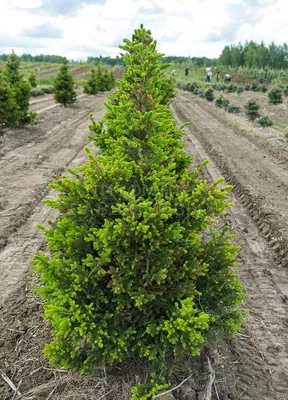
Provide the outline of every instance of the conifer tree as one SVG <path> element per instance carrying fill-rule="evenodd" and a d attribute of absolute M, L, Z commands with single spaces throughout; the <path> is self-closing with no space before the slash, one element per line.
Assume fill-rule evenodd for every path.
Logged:
<path fill-rule="evenodd" d="M 237 273 L 230 268 L 235 265 L 238 248 L 234 246 L 227 227 L 216 229 L 213 223 L 231 206 L 227 192 L 231 187 L 220 187 L 221 179 L 211 184 L 199 177 L 207 162 L 189 172 L 191 158 L 184 152 L 183 132 L 173 119 L 169 106 L 173 100 L 173 92 L 164 93 L 159 88 L 170 87 L 170 79 L 165 78 L 163 71 L 167 65 L 163 65 L 150 31 L 142 27 L 133 34 L 132 41 L 125 38 L 123 47 L 126 69 L 119 88 L 106 104 L 105 124 L 92 122 L 91 129 L 95 134 L 94 143 L 101 150 L 98 158 L 87 148 L 88 163 L 74 170 L 69 170 L 73 177 L 57 178 L 52 186 L 59 192 L 58 199 L 45 202 L 60 212 L 57 222 L 48 229 L 44 228 L 50 255 L 39 253 L 34 260 L 34 270 L 41 275 L 43 286 L 37 291 L 44 299 L 45 316 L 54 326 L 54 341 L 46 345 L 45 352 L 53 365 L 88 373 L 106 363 L 112 364 L 131 356 L 141 358 L 151 372 L 151 380 L 132 389 L 132 399 L 149 399 L 169 384 L 174 360 L 198 354 L 205 341 L 232 335 L 238 330 L 242 322 L 242 314 L 237 307 L 243 296 Z"/>
<path fill-rule="evenodd" d="M 283 103 L 282 93 L 283 95 L 283 93 L 281 88 L 276 86 L 272 88 L 268 95 L 269 100 L 269 104 L 279 104 Z"/>
<path fill-rule="evenodd" d="M 114 88 L 116 84 L 116 80 L 113 72 L 111 69 L 110 74 L 110 89 Z"/>
<path fill-rule="evenodd" d="M 103 80 L 103 87 L 105 91 L 111 90 L 110 89 L 110 75 L 107 68 L 104 71 L 102 78 Z"/>
<path fill-rule="evenodd" d="M 31 95 L 31 88 L 30 83 L 22 76 L 24 75 L 19 72 L 20 62 L 16 54 L 12 50 L 12 54 L 8 57 L 3 74 L 2 74 L 4 79 L 10 86 L 18 109 L 17 116 L 15 114 L 15 121 L 22 122 L 30 122 L 36 117 L 37 113 L 30 113 L 29 110 L 30 105 L 29 102 Z M 16 108 L 13 109 L 16 110 Z"/>
<path fill-rule="evenodd" d="M 71 73 L 69 72 L 68 61 L 66 57 L 63 57 L 61 63 L 60 70 L 56 78 L 53 86 L 54 98 L 56 103 L 59 103 L 66 107 L 67 104 L 71 104 L 75 102 L 77 96 L 74 90 L 74 81 Z"/>
<path fill-rule="evenodd" d="M 30 70 L 29 77 L 28 75 L 28 80 L 32 88 L 33 86 L 33 88 L 37 87 L 37 78 L 34 70 Z"/>
<path fill-rule="evenodd" d="M 246 117 L 250 120 L 253 121 L 258 118 L 260 117 L 260 111 L 259 113 L 260 107 L 256 100 L 249 100 L 247 104 L 244 106 L 245 110 Z"/>
<path fill-rule="evenodd" d="M 0 77 L 0 128 L 11 127 L 17 127 L 20 121 L 20 111 L 19 106 L 17 106 L 15 98 L 15 94 L 9 83 Z"/>
<path fill-rule="evenodd" d="M 84 92 L 88 94 L 97 94 L 98 92 L 98 86 L 97 81 L 95 68 L 92 68 L 91 71 L 91 75 L 89 79 L 84 83 L 83 88 Z"/>
<path fill-rule="evenodd" d="M 106 90 L 105 83 L 103 78 L 103 74 L 100 66 L 98 66 L 97 70 L 96 77 L 98 88 L 98 89 L 100 92 L 104 92 Z"/>

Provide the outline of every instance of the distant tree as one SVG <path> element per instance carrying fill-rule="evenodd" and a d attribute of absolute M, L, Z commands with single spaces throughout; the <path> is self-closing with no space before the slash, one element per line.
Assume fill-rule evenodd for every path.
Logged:
<path fill-rule="evenodd" d="M 7 61 L 5 65 L 4 75 L 8 82 L 12 85 L 14 85 L 18 83 L 23 77 L 20 72 L 19 70 L 20 66 L 20 61 L 16 54 L 15 54 L 13 50 L 12 49 L 12 54 L 10 54 Z"/>
<path fill-rule="evenodd" d="M 283 103 L 282 93 L 283 95 L 283 93 L 281 88 L 276 86 L 272 88 L 268 95 L 269 100 L 269 104 L 279 104 Z"/>
<path fill-rule="evenodd" d="M 260 115 L 259 111 L 260 107 L 258 103 L 254 100 L 249 100 L 247 104 L 244 106 L 246 115 L 249 120 L 254 121 L 255 119 L 260 117 Z"/>
<path fill-rule="evenodd" d="M 29 77 L 28 75 L 28 80 L 30 83 L 30 84 L 33 88 L 37 87 L 37 78 L 34 70 L 30 70 Z"/>
<path fill-rule="evenodd" d="M 19 107 L 16 102 L 15 95 L 10 85 L 7 81 L 0 77 L 0 128 L 11 127 L 16 127 L 20 121 L 20 111 Z"/>
<path fill-rule="evenodd" d="M 115 87 L 116 84 L 116 80 L 113 72 L 111 69 L 110 74 L 110 79 L 111 85 L 111 89 Z"/>
<path fill-rule="evenodd" d="M 98 91 L 98 86 L 97 81 L 95 68 L 92 68 L 90 78 L 84 83 L 83 88 L 84 92 L 88 94 L 97 94 L 99 90 Z"/>
<path fill-rule="evenodd" d="M 96 77 L 98 88 L 98 89 L 100 92 L 104 92 L 106 89 L 105 82 L 103 78 L 103 74 L 100 66 L 98 66 L 97 70 Z"/>
<path fill-rule="evenodd" d="M 232 64 L 232 59 L 231 48 L 230 50 L 229 46 L 225 46 L 225 47 L 222 52 L 219 59 L 220 64 L 222 64 L 227 66 L 231 66 Z"/>
<path fill-rule="evenodd" d="M 31 88 L 30 84 L 23 76 L 19 71 L 20 65 L 20 61 L 12 49 L 12 54 L 8 57 L 3 74 L 3 78 L 10 86 L 16 103 L 19 108 L 19 118 L 15 117 L 17 121 L 25 123 L 26 122 L 30 122 L 36 117 L 37 113 L 30 113 L 29 110 L 30 105 L 29 102 L 31 95 Z"/>
<path fill-rule="evenodd" d="M 107 70 L 109 69 L 105 69 L 103 76 L 103 86 L 107 91 L 111 90 L 114 86 L 113 82 L 111 80 L 111 75 L 109 71 Z"/>
<path fill-rule="evenodd" d="M 55 80 L 53 87 L 54 96 L 55 102 L 59 103 L 65 106 L 68 104 L 73 104 L 76 100 L 76 93 L 74 90 L 74 81 L 72 75 L 69 71 L 68 66 L 68 61 L 66 57 L 63 57 L 59 72 Z"/>

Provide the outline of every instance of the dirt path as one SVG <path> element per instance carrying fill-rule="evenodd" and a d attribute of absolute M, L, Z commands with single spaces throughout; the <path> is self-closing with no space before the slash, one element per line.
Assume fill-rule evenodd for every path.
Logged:
<path fill-rule="evenodd" d="M 273 214 L 279 212 L 287 220 L 287 210 L 285 210 L 285 198 L 287 202 L 287 188 L 287 172 L 273 159 L 260 153 L 258 149 L 244 137 L 240 138 L 235 132 L 207 113 L 205 101 L 194 100 L 191 95 L 179 93 L 174 104 L 175 114 L 180 123 L 190 122 L 187 132 L 187 152 L 198 158 L 216 160 L 209 164 L 208 173 L 213 180 L 222 175 L 230 182 L 237 182 L 237 188 L 234 193 L 236 205 L 227 217 L 227 221 L 237 235 L 237 244 L 241 245 L 239 272 L 240 278 L 245 286 L 246 298 L 241 307 L 249 313 L 245 326 L 230 346 L 222 345 L 218 348 L 219 354 L 218 366 L 216 372 L 216 384 L 221 399 L 264 400 L 286 400 L 288 391 L 288 362 L 287 358 L 288 346 L 287 327 L 288 329 L 287 306 L 288 283 L 285 268 L 273 259 L 271 249 L 266 239 L 259 235 L 259 226 L 264 223 L 271 230 L 274 225 L 260 218 L 255 199 L 260 199 L 264 203 L 273 202 Z M 247 214 L 247 205 L 252 218 Z M 262 175 L 268 176 L 265 180 Z"/>
<path fill-rule="evenodd" d="M 30 107 L 31 111 L 37 112 L 38 114 L 48 110 L 51 108 L 57 107 L 60 105 L 55 103 L 53 96 L 54 95 L 46 95 L 36 100 L 32 98 L 30 101 Z M 77 90 L 77 98 L 78 100 L 88 95 L 86 95 L 82 93 L 82 88 L 78 89 Z"/>
<path fill-rule="evenodd" d="M 0 163 L 1 172 L 0 183 L 1 194 L 0 203 L 0 272 L 1 278 L 0 285 L 1 301 L 17 286 L 29 264 L 29 260 L 41 246 L 43 242 L 43 236 L 36 229 L 36 224 L 42 224 L 53 218 L 54 212 L 40 202 L 44 198 L 51 198 L 55 195 L 48 187 L 48 183 L 52 181 L 52 174 L 60 174 L 69 166 L 74 166 L 81 162 L 80 156 L 85 158 L 83 148 L 88 142 L 88 133 L 89 115 L 92 110 L 96 119 L 100 119 L 104 112 L 103 101 L 106 97 L 105 93 L 96 97 L 85 97 L 78 100 L 75 106 L 67 109 L 55 108 L 43 113 L 43 118 L 36 123 L 36 132 L 33 131 L 32 140 L 29 136 L 30 128 L 21 132 L 26 134 L 26 139 L 19 135 L 19 131 L 9 132 L 2 144 Z"/>
<path fill-rule="evenodd" d="M 263 152 L 246 137 L 238 135 L 222 121 L 209 112 L 209 105 L 207 101 L 194 97 L 184 92 L 180 92 L 175 103 L 175 108 L 181 118 L 190 122 L 201 143 L 207 152 L 234 185 L 238 195 L 242 197 L 250 214 L 258 224 L 262 233 L 270 242 L 272 248 L 278 253 L 279 260 L 286 268 L 288 264 L 288 174 L 288 163 L 283 161 Z"/>

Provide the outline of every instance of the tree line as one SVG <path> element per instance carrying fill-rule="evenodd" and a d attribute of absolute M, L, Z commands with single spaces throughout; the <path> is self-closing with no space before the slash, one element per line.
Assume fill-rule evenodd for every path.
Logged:
<path fill-rule="evenodd" d="M 253 41 L 237 44 L 235 45 L 225 46 L 219 58 L 174 56 L 169 56 L 163 57 L 163 63 L 179 63 L 192 62 L 195 67 L 216 66 L 244 67 L 255 68 L 264 68 L 268 67 L 272 69 L 284 69 L 288 68 L 288 46 L 285 42 L 283 45 L 277 45 L 273 42 L 267 46 L 262 42 L 259 44 Z M 124 62 L 122 57 L 117 55 L 115 58 L 111 57 L 104 57 L 100 56 L 87 58 L 87 63 L 98 65 L 104 64 L 111 67 L 120 66 L 124 66 Z M 55 55 L 38 55 L 34 56 L 25 53 L 18 57 L 20 61 L 37 62 L 61 63 L 63 57 Z M 0 57 L 0 61 L 7 61 L 9 56 L 3 53 Z M 83 63 L 83 61 L 72 60 L 70 61 L 74 63 Z"/>
<path fill-rule="evenodd" d="M 267 47 L 262 41 L 259 45 L 255 42 L 251 41 L 244 44 L 239 43 L 238 45 L 225 46 L 218 60 L 218 65 L 232 66 L 234 67 L 245 66 L 251 68 L 264 68 L 268 67 L 274 69 L 284 69 L 288 68 L 288 46 L 285 42 L 283 45 L 277 45 L 273 42 Z"/>

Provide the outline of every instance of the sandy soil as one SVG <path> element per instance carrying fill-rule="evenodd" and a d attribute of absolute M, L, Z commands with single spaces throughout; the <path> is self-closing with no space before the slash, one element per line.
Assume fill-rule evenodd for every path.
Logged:
<path fill-rule="evenodd" d="M 288 344 L 287 329 L 288 325 L 287 310 L 288 289 L 287 272 L 287 222 L 288 218 L 287 203 L 288 174 L 286 164 L 271 155 L 265 153 L 246 137 L 238 135 L 223 119 L 223 115 L 218 118 L 211 110 L 212 106 L 205 100 L 184 92 L 179 92 L 173 108 L 181 124 L 187 120 L 191 124 L 186 128 L 188 141 L 187 149 L 190 154 L 200 154 L 202 159 L 209 158 L 216 162 L 211 164 L 208 171 L 213 180 L 223 174 L 227 181 L 235 185 L 234 196 L 236 205 L 227 217 L 237 236 L 237 241 L 241 246 L 239 273 L 241 280 L 245 286 L 246 298 L 241 308 L 249 313 L 245 327 L 230 345 L 223 345 L 218 348 L 219 356 L 216 382 L 221 398 L 227 399 L 258 400 L 286 399 L 288 391 L 288 363 L 287 358 Z"/>
<path fill-rule="evenodd" d="M 82 162 L 83 148 L 88 142 L 88 133 L 89 115 L 92 110 L 96 118 L 100 118 L 104 110 L 102 102 L 106 95 L 95 96 L 80 97 L 74 106 L 65 108 L 53 108 L 38 116 L 35 124 L 21 130 L 9 131 L 3 135 L 0 149 L 1 153 L 0 164 L 1 169 L 0 186 L 1 190 L 0 211 L 1 224 L 0 229 L 0 271 L 1 275 L 0 288 L 2 300 L 10 293 L 21 279 L 23 272 L 27 269 L 28 261 L 41 245 L 43 241 L 42 236 L 35 228 L 36 224 L 43 223 L 49 219 L 53 219 L 53 212 L 41 203 L 42 198 L 51 198 L 54 194 L 48 189 L 48 183 L 52 181 L 52 174 L 60 174 L 68 167 Z"/>
<path fill-rule="evenodd" d="M 189 120 L 185 139 L 187 152 L 193 156 L 195 165 L 204 159 L 211 158 L 206 175 L 207 179 L 214 180 L 222 175 L 236 187 L 232 195 L 237 205 L 224 217 L 237 235 L 237 243 L 241 245 L 239 275 L 245 287 L 246 297 L 241 307 L 249 313 L 244 326 L 236 339 L 208 351 L 216 371 L 216 380 L 213 386 L 213 400 L 286 400 L 288 391 L 288 340 L 287 333 L 288 323 L 287 312 L 288 290 L 287 274 L 288 256 L 288 213 L 287 208 L 288 186 L 288 161 L 286 151 L 274 147 L 263 130 L 257 135 L 257 128 L 252 126 L 249 132 L 241 132 L 233 123 L 238 120 L 241 125 L 247 124 L 243 116 L 231 116 L 204 100 L 185 92 L 179 92 L 173 106 L 175 118 L 182 124 Z M 0 204 L 0 294 L 0 398 L 4 400 L 12 399 L 13 391 L 2 376 L 9 377 L 21 393 L 25 393 L 25 399 L 38 400 L 51 399 L 93 399 L 120 400 L 129 399 L 129 388 L 141 373 L 141 368 L 134 360 L 111 371 L 100 371 L 96 376 L 86 377 L 55 370 L 49 366 L 42 353 L 44 344 L 50 340 L 49 326 L 41 317 L 42 304 L 30 290 L 33 285 L 28 262 L 37 250 L 45 246 L 42 234 L 35 229 L 37 223 L 43 224 L 55 218 L 55 213 L 40 202 L 44 198 L 53 198 L 55 194 L 46 187 L 52 180 L 52 174 L 61 174 L 68 166 L 73 167 L 84 162 L 86 158 L 83 148 L 87 142 L 89 114 L 92 109 L 96 119 L 100 119 L 105 111 L 102 102 L 106 95 L 88 96 L 78 99 L 76 105 L 65 109 L 58 107 L 40 112 L 35 124 L 16 131 L 7 131 L 0 138 L 1 193 Z M 196 377 L 174 394 L 176 399 L 200 400 L 202 387 Z M 205 354 L 201 360 L 195 360 L 193 366 L 196 375 L 201 369 L 206 358 Z M 45 107 L 51 107 L 52 99 L 44 99 Z M 178 382 L 185 378 L 179 369 Z"/>

